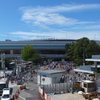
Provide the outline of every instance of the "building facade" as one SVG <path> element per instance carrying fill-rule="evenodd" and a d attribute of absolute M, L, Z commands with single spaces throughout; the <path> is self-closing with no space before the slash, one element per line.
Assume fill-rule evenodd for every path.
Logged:
<path fill-rule="evenodd" d="M 8 57 L 14 57 L 12 58 L 20 56 L 21 51 L 25 45 L 30 45 L 36 49 L 37 53 L 41 55 L 42 56 L 44 56 L 52 58 L 63 58 L 65 55 L 65 45 L 68 44 L 73 43 L 71 42 L 76 42 L 76 40 L 72 40 L 56 39 L 52 39 L 54 40 L 50 39 L 45 40 L 47 39 L 43 40 L 37 40 L 21 41 L 0 41 L 0 53 L 5 53 L 5 56 Z"/>
<path fill-rule="evenodd" d="M 42 56 L 44 56 L 52 58 L 61 58 L 65 57 L 65 46 L 66 44 L 70 44 L 74 42 L 75 44 L 76 40 L 72 39 L 40 39 L 42 40 L 37 39 L 39 40 L 34 40 L 18 41 L 0 41 L 0 53 L 5 53 L 6 58 L 7 57 L 10 57 L 15 58 L 20 56 L 21 52 L 21 51 L 25 45 L 30 45 L 36 49 L 37 53 L 41 55 Z M 96 41 L 98 45 L 99 43 L 100 45 L 100 41 Z"/>

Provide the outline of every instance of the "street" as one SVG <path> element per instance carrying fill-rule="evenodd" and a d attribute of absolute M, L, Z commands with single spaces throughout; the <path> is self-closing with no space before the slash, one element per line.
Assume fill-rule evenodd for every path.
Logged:
<path fill-rule="evenodd" d="M 20 90 L 19 98 L 16 100 L 41 100 L 40 96 L 38 94 L 38 86 L 36 82 L 36 81 L 37 80 L 35 76 L 34 81 L 29 81 L 25 82 L 26 86 L 26 89 Z M 14 91 L 16 89 L 14 88 L 18 85 L 16 83 L 12 84 L 9 82 L 9 86 L 11 89 L 12 87 Z M 0 99 L 1 100 L 1 97 Z"/>

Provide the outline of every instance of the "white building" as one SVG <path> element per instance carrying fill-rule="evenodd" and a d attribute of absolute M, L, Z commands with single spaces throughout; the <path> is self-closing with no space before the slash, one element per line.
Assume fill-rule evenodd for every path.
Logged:
<path fill-rule="evenodd" d="M 37 74 L 37 83 L 39 84 L 43 84 L 41 85 L 46 84 L 51 84 L 58 83 L 60 80 L 61 75 L 65 73 L 65 70 L 47 70 L 43 71 L 38 71 Z M 42 80 L 45 79 L 44 81 Z"/>
<path fill-rule="evenodd" d="M 92 65 L 87 65 L 81 66 L 78 68 L 73 70 L 76 72 L 81 72 L 91 74 L 95 74 L 95 78 L 97 78 L 97 73 L 100 73 L 100 65 L 98 65 L 98 61 L 100 64 L 100 55 L 92 55 L 92 58 L 88 58 L 84 60 L 87 61 L 91 61 L 95 63 Z"/>

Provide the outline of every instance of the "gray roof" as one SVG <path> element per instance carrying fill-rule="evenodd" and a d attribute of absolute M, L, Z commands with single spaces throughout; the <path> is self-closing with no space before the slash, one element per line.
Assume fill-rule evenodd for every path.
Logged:
<path fill-rule="evenodd" d="M 81 69 L 74 69 L 75 72 L 82 72 L 87 73 L 94 74 L 94 71 L 85 70 Z"/>
<path fill-rule="evenodd" d="M 64 73 L 66 71 L 64 70 L 45 70 L 44 71 L 40 71 L 36 72 L 38 73 L 41 74 L 39 73 L 44 74 L 51 74 Z"/>
<path fill-rule="evenodd" d="M 92 58 L 88 59 L 84 59 L 87 61 L 95 61 L 93 62 L 97 61 L 95 62 L 100 62 L 100 59 L 95 59 Z"/>
<path fill-rule="evenodd" d="M 79 72 L 90 73 L 94 74 L 96 71 L 95 65 L 84 65 L 86 66 L 81 66 L 78 68 L 73 70 L 76 72 Z M 97 65 L 97 68 L 100 68 L 100 65 Z"/>

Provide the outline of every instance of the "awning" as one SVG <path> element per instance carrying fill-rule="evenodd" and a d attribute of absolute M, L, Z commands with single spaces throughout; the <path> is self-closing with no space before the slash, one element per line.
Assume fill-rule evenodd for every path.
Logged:
<path fill-rule="evenodd" d="M 90 71 L 79 69 L 74 69 L 75 72 L 82 72 L 87 73 L 94 74 L 94 71 Z"/>
<path fill-rule="evenodd" d="M 85 59 L 85 61 L 95 61 L 93 62 L 97 61 L 95 62 L 100 62 L 100 59 L 95 59 L 91 58 L 89 59 Z"/>

